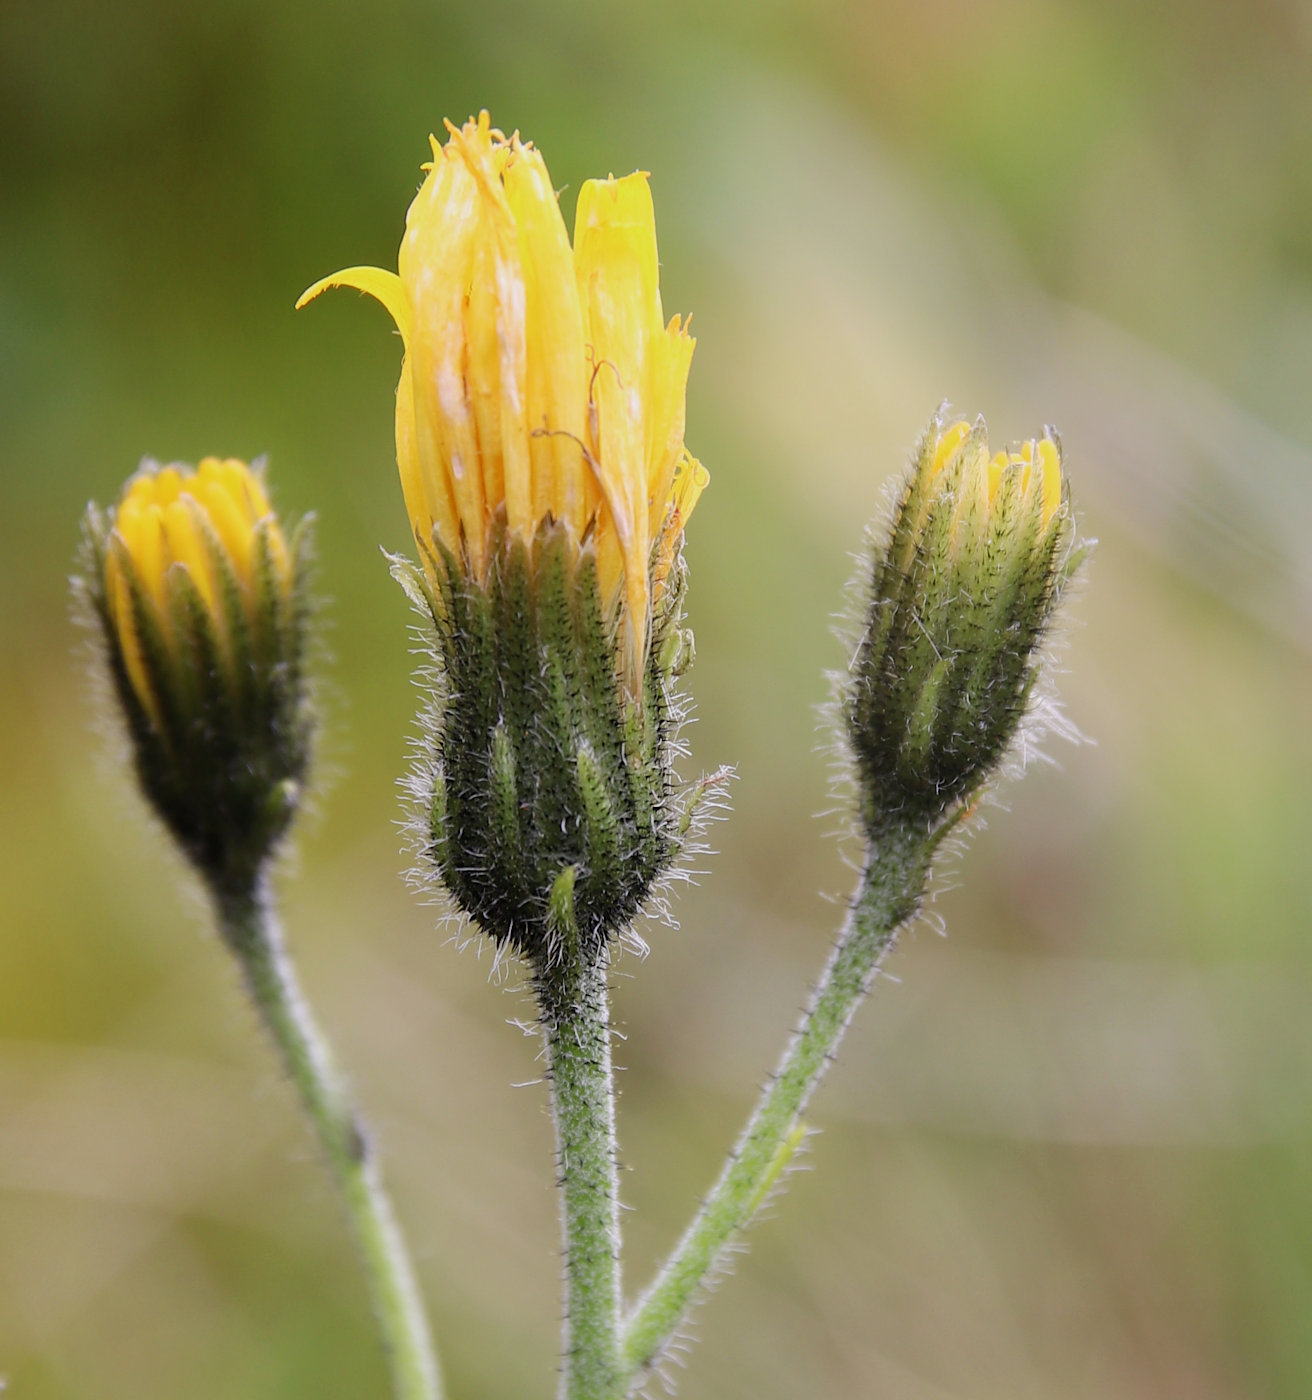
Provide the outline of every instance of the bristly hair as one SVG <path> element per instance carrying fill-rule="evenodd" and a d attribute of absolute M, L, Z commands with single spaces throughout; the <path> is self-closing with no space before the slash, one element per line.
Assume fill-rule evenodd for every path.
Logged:
<path fill-rule="evenodd" d="M 159 741 L 142 733 L 137 706 L 126 705 L 119 643 L 113 638 L 106 598 L 105 559 L 117 512 L 89 503 L 83 517 L 81 535 L 70 577 L 70 617 L 79 640 L 78 651 L 96 733 L 100 736 L 99 755 L 113 772 L 112 786 L 120 792 L 123 768 L 134 770 L 137 788 L 148 799 L 129 808 L 169 837 L 165 847 L 179 852 L 178 835 L 157 804 L 143 775 L 142 745 Z M 326 639 L 326 602 L 317 589 L 319 575 L 313 530 L 316 518 L 311 511 L 298 518 L 283 518 L 280 523 L 290 542 L 293 565 L 293 604 L 297 621 L 296 707 L 298 742 L 304 746 L 297 776 L 294 826 L 280 834 L 266 856 L 271 867 L 286 872 L 299 858 L 299 842 L 290 838 L 293 831 L 321 818 L 323 798 L 340 771 L 327 748 L 325 716 L 339 709 L 340 695 L 328 679 L 331 655 Z M 129 484 L 144 475 L 155 475 L 164 469 L 158 460 L 143 456 Z M 266 493 L 265 456 L 254 458 L 248 468 Z M 195 869 L 190 854 L 183 865 Z"/>
<path fill-rule="evenodd" d="M 820 815 L 837 821 L 829 833 L 842 843 L 845 862 L 858 870 L 863 863 L 867 839 L 859 818 L 861 786 L 848 728 L 848 709 L 854 667 L 871 621 L 871 580 L 892 542 L 899 512 L 909 491 L 922 445 L 916 444 L 903 470 L 888 477 L 881 487 L 881 501 L 874 519 L 865 529 L 862 544 L 852 556 L 854 567 L 845 586 L 841 608 L 833 615 L 831 629 L 847 660 L 843 668 L 826 672 L 830 693 L 817 707 L 818 749 L 829 762 L 831 804 Z M 985 822 L 985 809 L 1001 805 L 1000 791 L 1019 778 L 1031 763 L 1056 763 L 1044 746 L 1050 737 L 1079 746 L 1094 743 L 1065 712 L 1055 684 L 1074 621 L 1068 608 L 1053 607 L 1033 656 L 1037 679 L 1015 733 L 990 774 L 951 818 L 951 830 L 939 846 L 929 898 L 942 891 L 942 871 L 964 851 L 966 843 Z M 1098 542 L 1093 538 L 1080 538 L 1073 528 L 1057 570 L 1060 600 L 1065 603 L 1083 585 L 1085 563 Z M 939 405 L 938 417 L 946 416 L 950 408 L 946 400 Z"/>
<path fill-rule="evenodd" d="M 387 555 L 393 574 L 404 589 L 417 616 L 411 628 L 414 654 L 421 659 L 412 677 L 421 694 L 416 727 L 409 741 L 410 761 L 406 773 L 398 780 L 404 795 L 401 825 L 405 849 L 411 859 L 404 878 L 426 903 L 436 909 L 450 941 L 463 950 L 472 940 L 480 950 L 485 932 L 458 904 L 441 880 L 431 860 L 431 814 L 446 708 L 451 697 L 451 680 L 434 613 L 434 602 L 413 565 L 402 556 Z M 654 876 L 637 916 L 619 928 L 609 962 L 623 949 L 642 958 L 649 949 L 636 928 L 638 918 L 677 928 L 671 905 L 677 883 L 692 883 L 702 873 L 698 860 L 712 853 L 706 839 L 711 824 L 726 812 L 732 768 L 722 767 L 691 782 L 667 781 L 667 796 L 676 817 L 679 840 L 673 858 Z M 672 675 L 660 677 L 660 700 L 664 723 L 663 748 L 672 764 L 690 756 L 685 730 L 693 722 L 691 697 Z M 511 941 L 486 939 L 494 950 L 490 976 L 500 979 L 510 966 L 509 955 L 517 951 Z"/>

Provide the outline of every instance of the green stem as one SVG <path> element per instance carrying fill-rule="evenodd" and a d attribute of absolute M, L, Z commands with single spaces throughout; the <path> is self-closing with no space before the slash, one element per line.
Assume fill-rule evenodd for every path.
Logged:
<path fill-rule="evenodd" d="M 381 1180 L 375 1154 L 298 985 L 265 880 L 261 879 L 254 890 L 237 896 L 221 896 L 216 900 L 222 934 L 239 960 L 249 992 L 313 1123 L 351 1221 L 390 1368 L 396 1400 L 440 1400 L 442 1389 L 436 1357 L 409 1256 Z"/>
<path fill-rule="evenodd" d="M 805 1135 L 800 1117 L 901 925 L 917 910 L 936 837 L 918 833 L 895 832 L 871 845 L 860 888 L 812 1001 L 719 1178 L 686 1233 L 631 1316 L 623 1333 L 621 1357 L 627 1386 L 631 1389 L 660 1357 L 729 1244 L 750 1221 Z"/>
<path fill-rule="evenodd" d="M 557 1141 L 558 1181 L 561 1188 L 566 1290 L 564 1353 L 561 1394 L 567 1400 L 609 1400 L 621 1392 L 623 1382 L 618 1345 L 620 1310 L 619 1225 L 613 1085 L 607 1000 L 607 960 L 603 950 L 592 956 L 580 955 L 576 940 L 567 939 L 550 967 L 537 969 L 535 984 L 547 1054 Z"/>

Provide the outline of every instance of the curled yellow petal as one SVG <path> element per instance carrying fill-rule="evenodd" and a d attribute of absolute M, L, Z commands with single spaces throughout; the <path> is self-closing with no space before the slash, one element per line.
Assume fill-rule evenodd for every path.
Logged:
<path fill-rule="evenodd" d="M 686 523 L 709 479 L 709 473 L 703 465 L 684 450 L 674 473 L 666 517 L 660 530 L 652 561 L 652 597 L 654 603 L 660 597 Z"/>
<path fill-rule="evenodd" d="M 382 304 L 392 317 L 404 340 L 409 341 L 411 317 L 400 277 L 396 274 L 371 266 L 357 266 L 345 269 L 320 280 L 304 291 L 296 302 L 296 310 L 301 309 L 326 290 L 333 288 L 352 288 L 372 296 Z"/>

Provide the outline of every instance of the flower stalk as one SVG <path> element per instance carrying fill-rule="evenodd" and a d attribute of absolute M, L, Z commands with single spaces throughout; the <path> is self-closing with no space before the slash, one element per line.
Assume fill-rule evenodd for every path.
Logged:
<path fill-rule="evenodd" d="M 657 1362 L 727 1247 L 754 1216 L 804 1137 L 801 1115 L 899 931 L 919 908 L 935 852 L 995 772 L 1029 715 L 1045 637 L 1061 595 L 1079 561 L 1059 441 L 1051 431 L 1017 449 L 990 455 L 984 423 L 949 422 L 941 411 L 932 419 L 916 453 L 885 543 L 870 562 L 868 614 L 841 697 L 867 855 L 858 892 L 813 999 L 714 1188 L 623 1330 L 622 1359 L 628 1381 L 636 1384 Z"/>
<path fill-rule="evenodd" d="M 682 1239 L 628 1319 L 622 1334 L 621 1355 L 626 1394 L 656 1366 L 725 1254 L 768 1197 L 805 1137 L 802 1115 L 900 929 L 918 910 L 938 833 L 893 831 L 871 848 L 856 897 L 813 998 L 718 1179 Z"/>
<path fill-rule="evenodd" d="M 128 733 L 142 791 L 211 894 L 221 935 L 239 963 L 250 997 L 305 1107 L 349 1216 L 392 1373 L 396 1400 L 439 1400 L 441 1388 L 436 1358 L 403 1240 L 384 1190 L 374 1152 L 300 990 L 284 947 L 269 888 L 269 871 L 299 807 L 310 762 L 315 719 L 303 663 L 308 639 L 307 535 L 303 525 L 288 542 L 266 496 L 262 471 L 237 460 L 208 459 L 195 468 L 144 463 L 109 514 L 90 506 L 84 523 L 83 571 L 76 584 L 99 631 L 109 675 Z"/>
<path fill-rule="evenodd" d="M 543 156 L 529 143 L 494 129 L 486 112 L 436 139 L 398 251 L 397 271 L 352 266 L 310 286 L 298 306 L 332 287 L 352 287 L 379 300 L 397 324 L 404 350 L 396 401 L 396 455 L 419 561 L 393 560 L 393 571 L 419 612 L 431 663 L 424 737 L 413 776 L 421 867 L 442 886 L 461 915 L 531 968 L 552 1083 L 565 1245 L 566 1314 L 562 1393 L 571 1400 L 607 1400 L 621 1392 L 619 1231 L 606 974 L 613 945 L 651 905 L 685 848 L 706 783 L 681 797 L 674 764 L 681 707 L 674 682 L 692 660 L 692 636 L 682 625 L 684 528 L 708 477 L 684 444 L 686 384 L 695 343 L 682 316 L 664 316 L 652 199 L 645 173 L 585 182 L 579 190 L 572 243 Z"/>
<path fill-rule="evenodd" d="M 582 946 L 574 912 L 575 867 L 568 868 L 557 881 L 552 900 L 554 928 L 558 936 L 557 955 L 535 970 L 534 987 L 546 1050 L 557 1144 L 558 1183 L 560 1187 L 566 1294 L 561 1394 L 567 1400 L 610 1400 L 621 1392 L 623 1378 L 618 1337 L 621 1309 L 620 1240 L 614 1097 L 607 987 L 608 955 L 604 949 L 589 957 Z"/>
<path fill-rule="evenodd" d="M 349 1219 L 390 1370 L 394 1400 L 441 1400 L 442 1386 L 435 1352 L 411 1262 L 381 1177 L 375 1151 L 301 990 L 286 951 L 266 878 L 262 877 L 247 894 L 216 899 L 218 922 L 224 941 L 236 956 L 250 997 L 312 1124 Z"/>

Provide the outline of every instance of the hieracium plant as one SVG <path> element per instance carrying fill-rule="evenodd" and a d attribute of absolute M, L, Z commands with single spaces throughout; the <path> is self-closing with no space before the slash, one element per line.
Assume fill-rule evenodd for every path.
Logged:
<path fill-rule="evenodd" d="M 217 928 L 239 964 L 250 997 L 313 1124 L 351 1220 L 399 1398 L 429 1400 L 440 1393 L 437 1367 L 408 1256 L 380 1178 L 372 1145 L 298 986 L 273 906 L 269 870 L 305 793 L 315 724 L 305 665 L 310 615 L 307 574 L 308 530 L 304 521 L 288 541 L 267 497 L 262 473 L 239 461 L 207 458 L 196 467 L 142 463 L 111 512 L 88 507 L 77 587 L 96 632 L 128 734 L 140 787 L 211 897 Z"/>
<path fill-rule="evenodd" d="M 419 864 L 459 917 L 526 968 L 546 1046 L 557 1138 L 566 1292 L 560 1394 L 568 1400 L 620 1400 L 652 1378 L 711 1275 L 777 1183 L 806 1134 L 801 1114 L 898 932 L 917 914 L 942 839 L 971 815 L 982 792 L 1050 712 L 1042 665 L 1053 615 L 1081 557 L 1056 433 L 993 454 L 983 425 L 934 415 L 863 571 L 863 612 L 837 705 L 864 855 L 858 887 L 811 1002 L 718 1179 L 655 1280 L 626 1308 L 623 1291 L 607 976 L 619 944 L 643 945 L 636 924 L 663 910 L 664 891 L 722 786 L 723 769 L 689 783 L 678 773 L 681 678 L 694 653 L 685 618 L 684 530 L 708 476 L 685 446 L 685 393 L 694 346 L 685 321 L 662 312 L 653 206 L 646 174 L 585 182 L 578 195 L 572 243 L 543 157 L 529 144 L 493 129 L 486 113 L 438 140 L 407 219 L 396 272 L 356 266 L 314 283 L 298 306 L 330 287 L 355 287 L 383 303 L 404 347 L 396 401 L 396 455 L 416 553 L 391 565 L 420 615 L 429 654 L 422 746 L 412 781 Z M 256 470 L 210 458 L 196 470 L 143 466 L 112 513 L 88 510 L 81 586 L 99 629 L 143 790 L 212 895 L 217 922 L 318 1132 L 355 1230 L 398 1397 L 431 1400 L 442 1390 L 433 1345 L 369 1141 L 297 990 L 273 914 L 268 871 L 305 791 L 314 724 L 304 665 L 309 620 L 303 527 L 287 541 Z"/>

